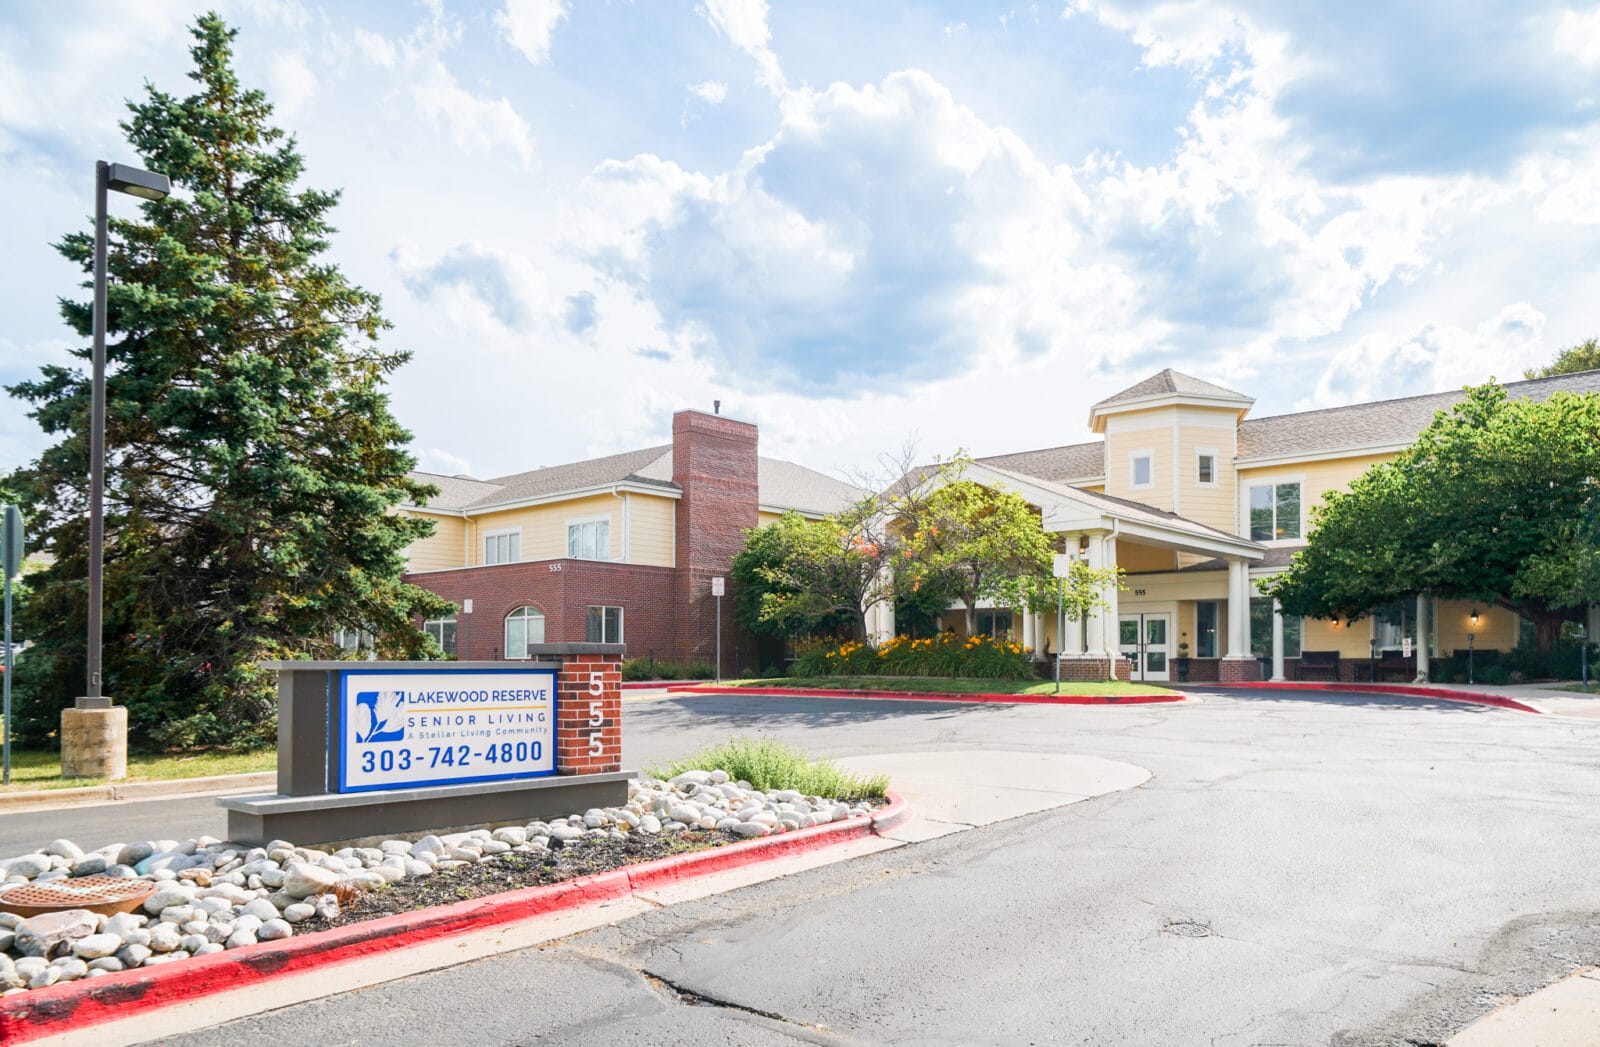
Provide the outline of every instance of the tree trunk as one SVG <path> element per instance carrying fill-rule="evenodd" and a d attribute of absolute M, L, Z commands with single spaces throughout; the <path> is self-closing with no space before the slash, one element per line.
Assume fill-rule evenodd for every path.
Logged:
<path fill-rule="evenodd" d="M 1565 614 L 1555 613 L 1547 613 L 1534 616 L 1537 649 L 1542 653 L 1549 653 L 1555 650 L 1560 637 L 1561 627 L 1566 618 Z"/>
<path fill-rule="evenodd" d="M 977 634 L 977 611 L 975 602 L 965 602 L 965 619 L 966 633 L 969 638 Z"/>
<path fill-rule="evenodd" d="M 855 611 L 855 639 L 865 642 L 869 639 L 865 612 L 858 607 Z"/>

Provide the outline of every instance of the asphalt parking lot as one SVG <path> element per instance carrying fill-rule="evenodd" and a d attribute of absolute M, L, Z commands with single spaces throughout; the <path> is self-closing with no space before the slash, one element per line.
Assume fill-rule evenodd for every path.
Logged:
<path fill-rule="evenodd" d="M 1140 765 L 1154 776 L 1138 788 L 675 906 L 554 943 L 269 1013 L 166 1041 L 175 1044 L 436 1042 L 442 1030 L 483 1043 L 778 1043 L 805 1042 L 1355 1044 L 1439 1043 L 1496 1004 L 1600 959 L 1598 724 L 1428 700 L 1346 694 L 1216 691 L 1186 705 L 1082 708 L 704 696 L 627 703 L 627 763 L 631 766 L 738 734 L 775 734 L 831 756 L 980 749 L 1079 753 Z M 203 801 L 185 800 L 57 813 L 49 834 L 91 839 L 112 824 L 129 829 L 161 816 L 169 834 L 218 830 Z"/>

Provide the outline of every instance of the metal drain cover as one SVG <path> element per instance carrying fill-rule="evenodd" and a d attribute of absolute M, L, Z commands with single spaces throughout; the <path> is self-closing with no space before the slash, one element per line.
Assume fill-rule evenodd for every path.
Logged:
<path fill-rule="evenodd" d="M 1209 923 L 1188 919 L 1167 919 L 1163 921 L 1162 932 L 1177 936 L 1192 938 L 1202 938 L 1212 936 L 1213 931 Z"/>
<path fill-rule="evenodd" d="M 132 911 L 154 892 L 157 886 L 153 881 L 99 876 L 88 876 L 19 885 L 0 893 L 0 910 L 26 917 L 65 910 L 82 909 L 106 915 Z"/>

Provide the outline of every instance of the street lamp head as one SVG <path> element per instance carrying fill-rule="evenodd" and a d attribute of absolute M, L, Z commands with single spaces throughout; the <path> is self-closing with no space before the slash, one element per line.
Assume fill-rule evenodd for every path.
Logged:
<path fill-rule="evenodd" d="M 170 179 L 165 175 L 122 164 L 112 163 L 107 166 L 107 188 L 147 200 L 161 200 L 170 194 Z"/>

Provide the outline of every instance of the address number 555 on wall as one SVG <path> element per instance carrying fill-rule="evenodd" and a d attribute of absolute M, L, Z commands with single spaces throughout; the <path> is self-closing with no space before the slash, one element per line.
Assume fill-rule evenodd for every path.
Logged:
<path fill-rule="evenodd" d="M 588 722 L 591 728 L 588 732 L 590 743 L 589 755 L 600 756 L 604 751 L 602 736 L 604 720 L 602 700 L 591 700 L 589 704 L 590 715 Z M 591 672 L 588 690 L 589 694 L 596 699 L 603 694 L 604 672 Z"/>

